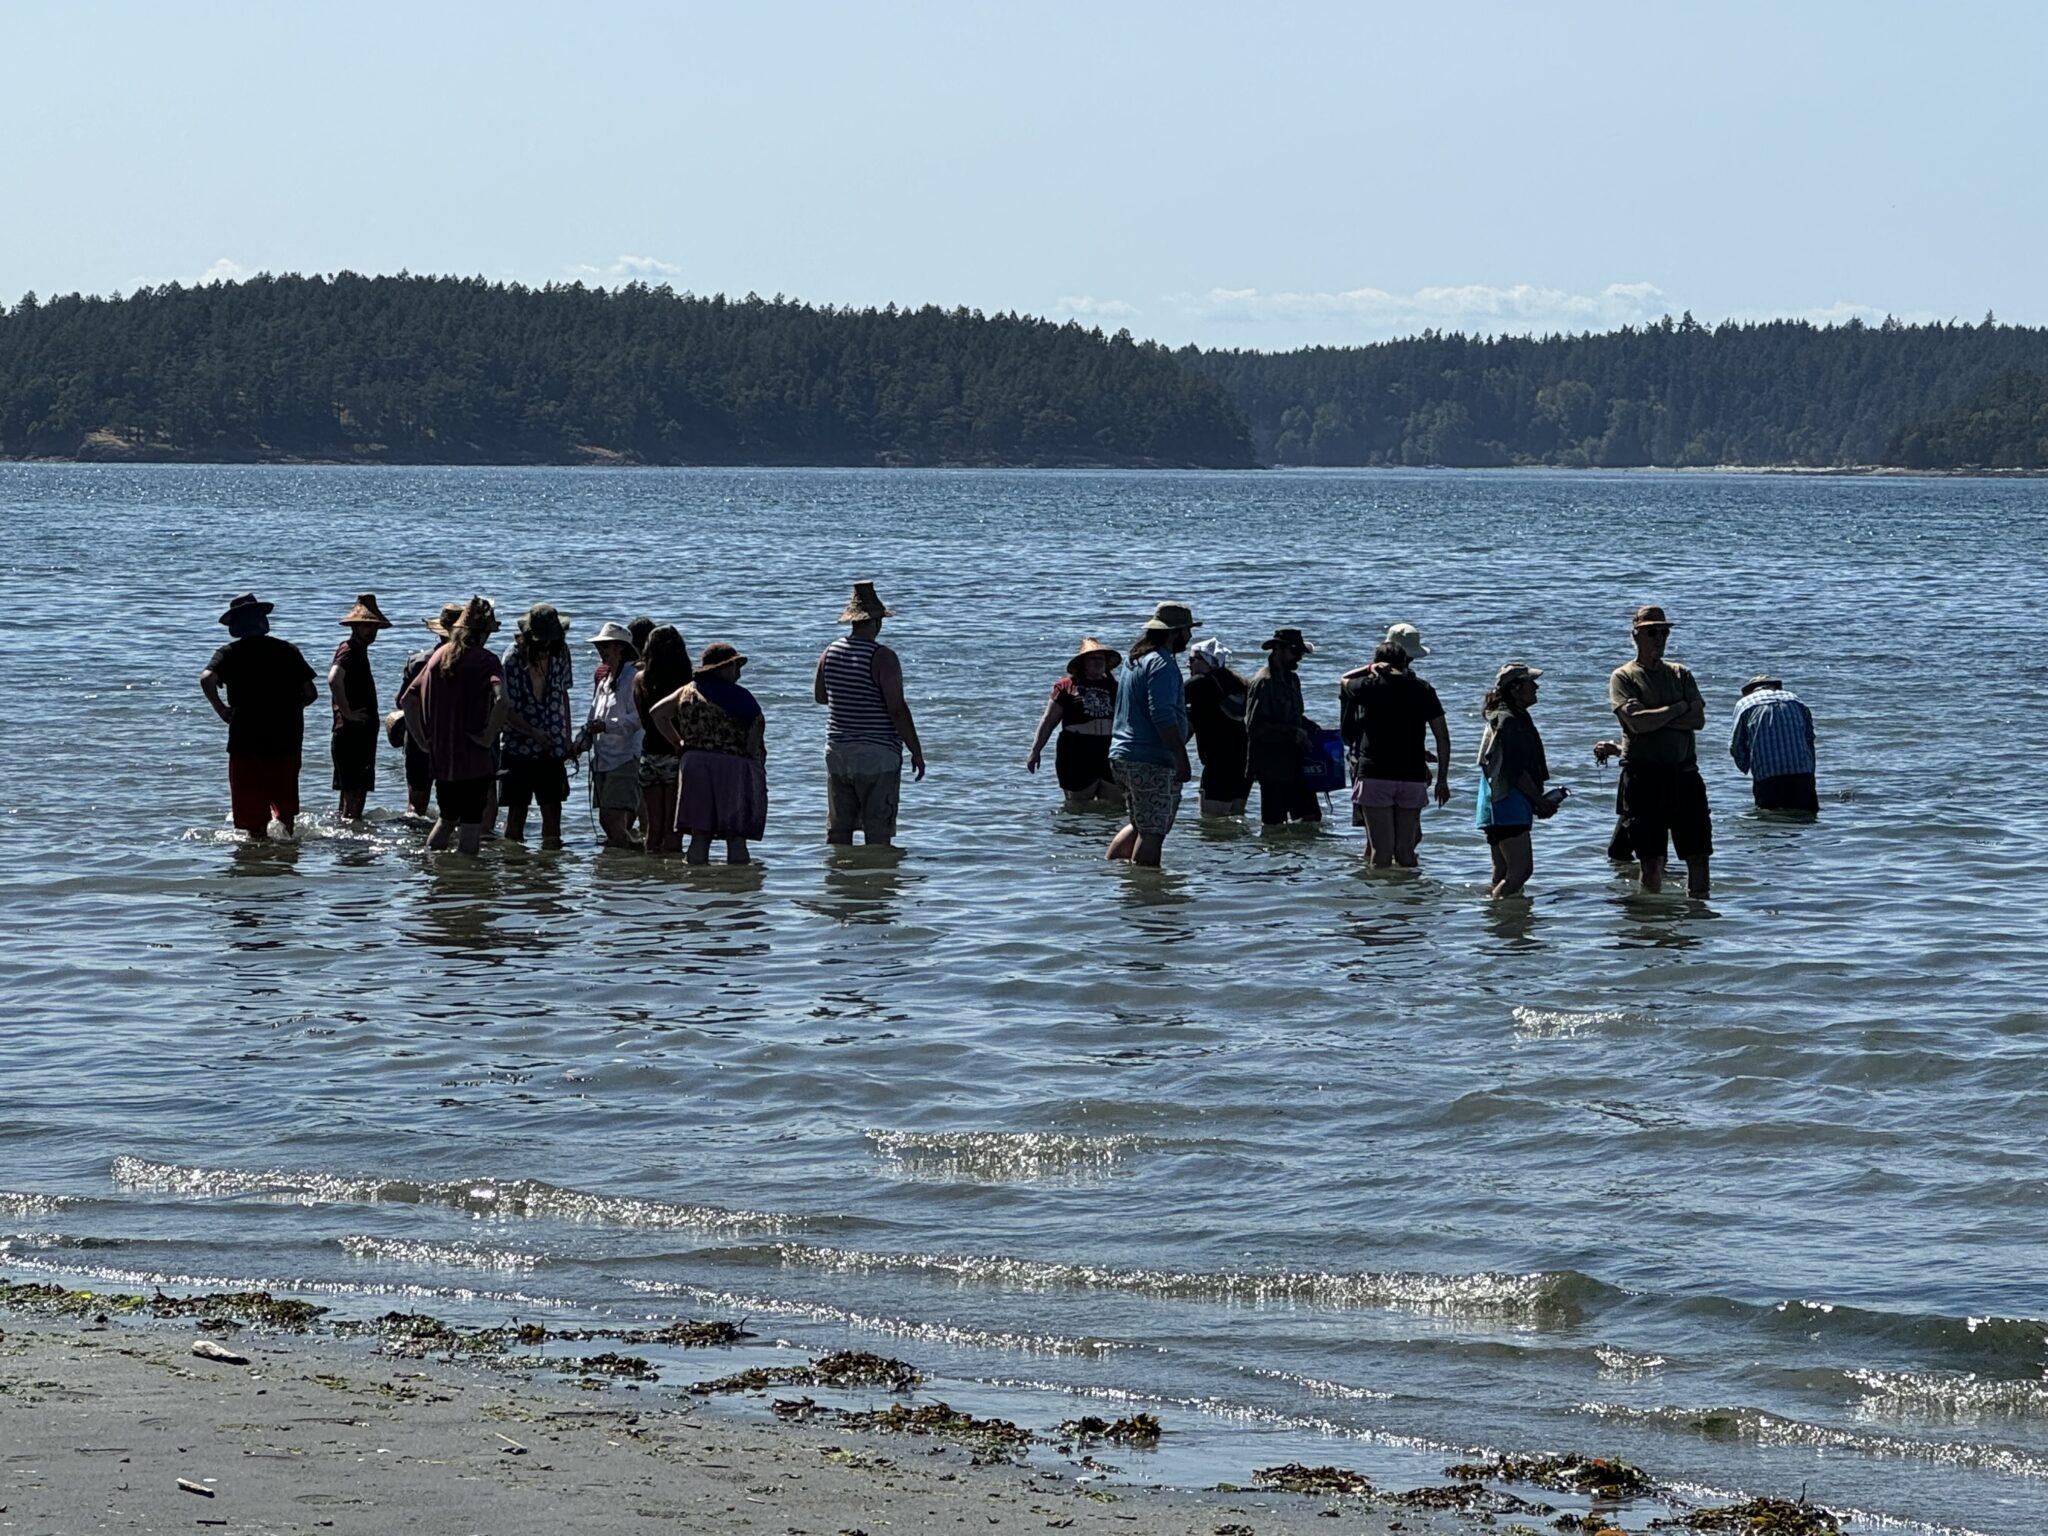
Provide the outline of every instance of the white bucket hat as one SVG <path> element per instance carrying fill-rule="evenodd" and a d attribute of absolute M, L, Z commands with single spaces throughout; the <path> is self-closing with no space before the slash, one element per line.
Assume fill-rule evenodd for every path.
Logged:
<path fill-rule="evenodd" d="M 1431 654 L 1429 648 L 1424 645 L 1419 631 L 1413 624 L 1397 623 L 1387 630 L 1383 643 L 1395 645 L 1402 649 L 1411 660 L 1423 658 Z"/>

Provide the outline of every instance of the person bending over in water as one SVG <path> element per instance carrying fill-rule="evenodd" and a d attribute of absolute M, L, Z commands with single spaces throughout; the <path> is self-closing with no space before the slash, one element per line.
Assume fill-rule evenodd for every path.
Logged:
<path fill-rule="evenodd" d="M 1055 684 L 1025 765 L 1028 773 L 1037 773 L 1045 746 L 1057 730 L 1056 775 L 1070 809 L 1079 809 L 1099 800 L 1115 800 L 1122 797 L 1110 771 L 1109 752 L 1117 695 L 1116 669 L 1122 664 L 1120 654 L 1089 636 L 1066 665 L 1065 675 Z"/>
<path fill-rule="evenodd" d="M 1502 899 L 1520 893 L 1533 873 L 1532 827 L 1534 819 L 1548 819 L 1556 811 L 1556 802 L 1544 792 L 1549 774 L 1542 739 L 1529 713 L 1538 696 L 1540 670 L 1517 662 L 1503 666 L 1483 703 L 1485 724 L 1477 760 L 1480 771 L 1475 822 L 1488 839 L 1492 863 L 1491 896 Z"/>

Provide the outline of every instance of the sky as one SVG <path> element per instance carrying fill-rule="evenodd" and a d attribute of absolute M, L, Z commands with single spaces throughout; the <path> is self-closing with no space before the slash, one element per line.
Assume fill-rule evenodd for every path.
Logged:
<path fill-rule="evenodd" d="M 2039 109 L 2048 61 L 2048 6 L 2031 3 L 1410 3 L 846 3 L 237 3 L 5 0 L 0 9 L 0 299 L 294 271 L 456 273 L 523 282 L 649 283 L 842 304 L 931 303 L 1071 318 L 1173 343 L 1268 348 L 1365 342 L 1433 327 L 1483 332 L 1607 329 L 1689 310 L 1703 322 L 1785 316 L 2048 321 L 2048 132 Z"/>

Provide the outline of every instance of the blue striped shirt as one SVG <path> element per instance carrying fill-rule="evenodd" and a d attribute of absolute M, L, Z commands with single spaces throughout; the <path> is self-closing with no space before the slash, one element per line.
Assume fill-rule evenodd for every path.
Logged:
<path fill-rule="evenodd" d="M 1737 767 L 1757 780 L 1788 775 L 1812 775 L 1816 767 L 1815 740 L 1811 712 L 1793 693 L 1783 689 L 1760 689 L 1742 698 L 1735 711 L 1729 751 Z"/>

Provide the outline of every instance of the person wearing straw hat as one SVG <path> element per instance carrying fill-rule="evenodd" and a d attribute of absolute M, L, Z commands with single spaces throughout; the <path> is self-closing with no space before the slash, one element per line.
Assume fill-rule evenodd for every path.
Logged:
<path fill-rule="evenodd" d="M 1773 673 L 1755 675 L 1744 685 L 1733 719 L 1729 750 L 1737 769 L 1751 777 L 1753 800 L 1758 809 L 1814 815 L 1819 809 L 1815 777 L 1816 745 L 1812 714 L 1806 705 Z"/>
<path fill-rule="evenodd" d="M 708 862 L 711 841 L 724 841 L 729 865 L 750 863 L 747 843 L 764 837 L 766 816 L 765 723 L 759 700 L 737 681 L 749 658 L 728 642 L 717 642 L 705 647 L 688 682 L 649 706 L 645 728 L 681 745 L 675 820 L 676 830 L 689 835 L 686 862 L 700 865 Z"/>
<path fill-rule="evenodd" d="M 1431 777 L 1424 735 L 1434 736 L 1436 757 L 1435 802 L 1440 808 L 1450 800 L 1448 768 L 1452 745 L 1443 707 L 1433 686 L 1413 672 L 1413 661 L 1430 654 L 1415 625 L 1392 625 L 1367 666 L 1345 674 L 1340 683 L 1340 732 L 1350 759 L 1354 820 L 1366 829 L 1366 853 L 1373 867 L 1417 867 L 1423 809 L 1428 805 Z"/>
<path fill-rule="evenodd" d="M 1188 648 L 1199 622 L 1186 605 L 1175 602 L 1160 602 L 1128 650 L 1127 671 L 1118 692 L 1109 756 L 1113 772 L 1125 795 L 1127 817 L 1106 851 L 1106 858 L 1154 868 L 1160 864 L 1164 838 L 1177 820 L 1182 785 L 1193 778 L 1186 747 L 1190 730 L 1183 680 L 1175 657 Z"/>
<path fill-rule="evenodd" d="M 228 727 L 227 750 L 233 824 L 253 841 L 266 840 L 273 817 L 289 836 L 298 812 L 304 710 L 318 698 L 314 672 L 298 648 L 268 632 L 274 605 L 247 592 L 234 598 L 218 619 L 232 639 L 214 652 L 200 676 L 200 686 L 212 709 Z"/>
<path fill-rule="evenodd" d="M 627 626 L 608 621 L 591 637 L 590 644 L 597 650 L 601 667 L 594 683 L 588 713 L 571 755 L 577 755 L 587 747 L 591 749 L 591 784 L 606 847 L 641 850 L 643 842 L 633 836 L 632 825 L 642 806 L 638 770 L 644 731 L 634 704 L 638 651 Z"/>
<path fill-rule="evenodd" d="M 416 737 L 407 724 L 406 710 L 395 708 L 384 718 L 389 743 L 403 752 L 407 785 L 408 814 L 426 819 L 431 813 L 433 778 L 430 753 L 423 738 Z M 420 621 L 433 638 L 431 643 L 408 654 L 401 672 L 398 695 L 402 697 L 442 643 L 446 641 L 464 611 L 461 603 L 443 604 L 437 616 Z"/>
<path fill-rule="evenodd" d="M 1704 702 L 1690 670 L 1665 658 L 1672 625 L 1663 608 L 1654 605 L 1637 608 L 1631 624 L 1636 657 L 1612 672 L 1608 700 L 1622 728 L 1622 761 L 1618 801 L 1645 892 L 1660 891 L 1665 866 L 1672 849 L 1687 864 L 1689 896 L 1702 899 L 1710 893 L 1711 821 L 1707 792 L 1696 761 L 1695 736 L 1707 721 Z"/>
<path fill-rule="evenodd" d="M 1109 750 L 1118 690 L 1114 672 L 1121 664 L 1120 653 L 1089 636 L 1067 663 L 1064 675 L 1056 682 L 1026 762 L 1027 773 L 1037 773 L 1044 748 L 1057 729 L 1059 734 L 1055 757 L 1056 776 L 1071 810 L 1098 802 L 1122 799 L 1110 769 Z"/>
<path fill-rule="evenodd" d="M 1199 788 L 1199 813 L 1206 818 L 1232 818 L 1244 815 L 1251 785 L 1246 773 L 1247 745 L 1244 718 L 1248 682 L 1231 668 L 1232 654 L 1219 639 L 1210 636 L 1188 646 L 1189 677 L 1184 690 L 1185 703 L 1202 769 Z"/>
<path fill-rule="evenodd" d="M 1503 665 L 1483 702 L 1484 725 L 1476 761 L 1480 770 L 1475 821 L 1488 842 L 1492 867 L 1490 895 L 1497 899 L 1520 894 L 1533 872 L 1532 828 L 1534 820 L 1553 817 L 1566 792 L 1545 792 L 1549 773 L 1544 745 L 1530 713 L 1538 697 L 1541 670 L 1516 661 Z"/>
<path fill-rule="evenodd" d="M 334 773 L 333 786 L 339 797 L 338 816 L 346 822 L 362 818 L 368 792 L 374 788 L 379 713 L 376 688 L 367 650 L 381 631 L 392 624 L 380 611 L 374 593 L 359 593 L 354 605 L 339 621 L 350 633 L 335 649 L 326 677 L 332 708 L 331 753 Z"/>
<path fill-rule="evenodd" d="M 1262 826 L 1285 826 L 1291 822 L 1320 823 L 1322 812 L 1315 796 L 1304 783 L 1303 762 L 1314 723 L 1306 717 L 1298 671 L 1301 660 L 1315 651 L 1298 628 L 1282 628 L 1262 644 L 1269 661 L 1250 680 L 1246 699 L 1247 775 L 1260 786 Z"/>
<path fill-rule="evenodd" d="M 428 749 L 435 786 L 437 817 L 425 843 L 429 850 L 443 851 L 453 842 L 460 854 L 473 858 L 479 853 L 484 823 L 493 817 L 499 759 L 498 744 L 504 716 L 503 667 L 487 643 L 500 626 L 491 600 L 475 595 L 464 604 L 446 639 L 399 697 L 409 731 Z"/>
<path fill-rule="evenodd" d="M 576 750 L 571 700 L 573 663 L 567 635 L 568 623 L 552 603 L 536 603 L 517 621 L 515 637 L 502 656 L 506 696 L 505 727 L 500 740 L 500 797 L 505 811 L 505 838 L 523 843 L 529 805 L 539 804 L 542 849 L 562 848 L 562 807 L 569 794 L 567 765 Z"/>
<path fill-rule="evenodd" d="M 904 691 L 901 661 L 893 650 L 877 640 L 884 620 L 895 615 L 879 598 L 874 581 L 859 581 L 837 621 L 851 630 L 822 651 L 814 675 L 814 700 L 828 709 L 825 758 L 828 788 L 827 842 L 848 846 L 858 830 L 869 847 L 889 847 L 896 831 L 904 754 L 908 753 L 914 781 L 921 781 L 927 770 L 921 744 Z"/>

